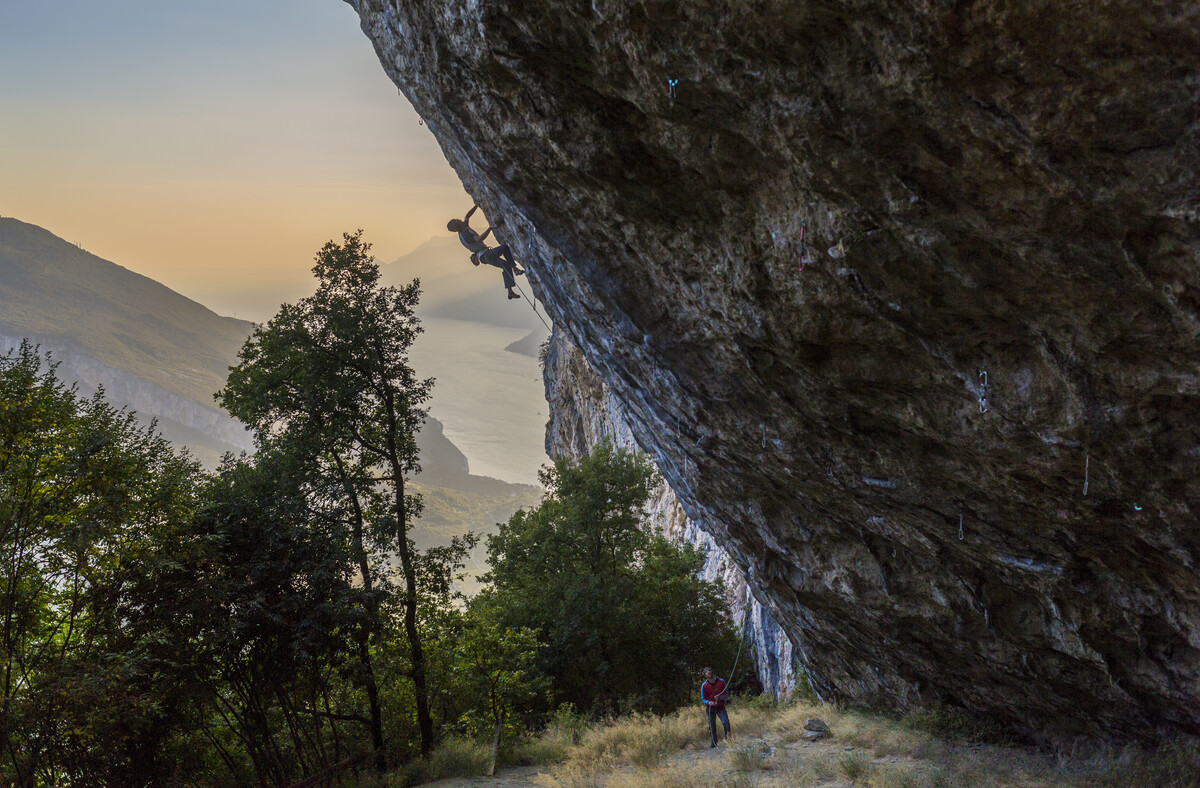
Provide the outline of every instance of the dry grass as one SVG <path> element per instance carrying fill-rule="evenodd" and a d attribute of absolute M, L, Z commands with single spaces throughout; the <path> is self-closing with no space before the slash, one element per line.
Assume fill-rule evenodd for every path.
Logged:
<path fill-rule="evenodd" d="M 702 741 L 707 734 L 704 721 L 696 715 L 694 708 L 688 707 L 673 714 L 660 717 L 637 715 L 616 720 L 587 730 L 578 744 L 569 748 L 565 762 L 542 784 L 552 788 L 589 788 L 597 783 L 597 774 L 617 771 L 628 763 L 642 770 L 655 770 L 663 756 L 680 751 L 690 743 Z"/>
<path fill-rule="evenodd" d="M 555 746 L 545 748 L 566 756 L 550 773 L 535 780 L 543 788 L 820 788 L 1142 788 L 1195 788 L 1200 785 L 1200 750 L 1178 744 L 1150 751 L 1133 748 L 1070 753 L 1056 758 L 1025 748 L 968 742 L 982 730 L 968 721 L 937 713 L 897 719 L 805 702 L 777 706 L 765 703 L 736 705 L 729 710 L 734 739 L 722 757 L 708 752 L 708 732 L 704 714 L 690 707 L 665 717 L 637 716 L 591 727 L 576 737 L 547 731 Z M 800 743 L 806 720 L 818 717 L 830 727 L 833 738 L 814 744 Z M 767 758 L 763 741 L 772 743 L 777 754 Z"/>
<path fill-rule="evenodd" d="M 615 775 L 603 785 L 607 788 L 753 788 L 754 783 L 741 774 L 723 775 L 714 775 L 711 767 L 698 764 L 690 765 L 673 765 L 634 772 L 626 772 Z"/>
<path fill-rule="evenodd" d="M 768 768 L 768 755 L 764 743 L 760 741 L 747 743 L 734 747 L 728 751 L 728 759 L 735 772 L 755 772 Z"/>
<path fill-rule="evenodd" d="M 805 788 L 826 782 L 836 777 L 838 773 L 838 768 L 833 757 L 828 754 L 820 754 L 801 757 L 794 756 L 783 759 L 777 764 L 775 770 L 779 775 L 781 785 L 792 786 L 799 788 Z"/>

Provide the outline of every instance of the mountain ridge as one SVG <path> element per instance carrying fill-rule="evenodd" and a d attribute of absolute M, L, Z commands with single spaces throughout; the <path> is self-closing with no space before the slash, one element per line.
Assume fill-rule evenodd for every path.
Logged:
<path fill-rule="evenodd" d="M 42 228 L 10 217 L 0 218 L 0 330 L 60 345 L 216 410 L 211 397 L 223 384 L 229 363 L 253 328 L 250 322 L 222 316 L 150 278 L 88 252 Z"/>

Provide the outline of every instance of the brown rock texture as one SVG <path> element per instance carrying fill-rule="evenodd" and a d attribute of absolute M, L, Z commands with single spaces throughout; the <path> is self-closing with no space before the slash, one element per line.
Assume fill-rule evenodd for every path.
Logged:
<path fill-rule="evenodd" d="M 531 272 L 538 296 L 625 410 L 635 438 L 656 460 L 691 518 L 708 527 L 791 638 L 817 689 L 825 695 L 895 707 L 941 699 L 1012 723 L 1035 737 L 1122 731 L 1200 733 L 1200 482 L 1199 250 L 1200 246 L 1200 6 L 1193 2 L 897 0 L 445 0 L 352 0 L 385 68 L 423 117 L 463 181 Z M 804 224 L 811 262 L 799 265 Z"/>

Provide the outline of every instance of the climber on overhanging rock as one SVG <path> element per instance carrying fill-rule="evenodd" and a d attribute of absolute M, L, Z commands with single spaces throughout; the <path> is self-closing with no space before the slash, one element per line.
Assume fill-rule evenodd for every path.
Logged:
<path fill-rule="evenodd" d="M 477 266 L 482 262 L 502 269 L 503 281 L 508 293 L 508 299 L 519 299 L 520 295 L 514 292 L 515 277 L 526 273 L 516 265 L 511 256 L 510 249 L 506 243 L 494 248 L 490 248 L 483 242 L 493 229 L 489 226 L 482 234 L 476 233 L 469 225 L 470 216 L 478 209 L 478 205 L 474 205 L 462 220 L 453 219 L 448 222 L 447 230 L 457 233 L 462 244 L 472 252 L 471 259 L 472 263 Z"/>

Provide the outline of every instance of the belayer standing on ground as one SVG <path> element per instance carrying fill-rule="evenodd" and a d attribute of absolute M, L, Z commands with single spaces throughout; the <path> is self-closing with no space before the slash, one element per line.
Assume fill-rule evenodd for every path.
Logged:
<path fill-rule="evenodd" d="M 457 233 L 462 244 L 472 252 L 471 261 L 477 266 L 482 263 L 501 268 L 504 285 L 507 289 L 509 299 L 519 299 L 520 295 L 514 292 L 515 276 L 523 275 L 524 271 L 517 267 L 511 256 L 510 249 L 506 243 L 494 248 L 489 248 L 484 241 L 493 229 L 489 226 L 482 234 L 476 233 L 469 225 L 469 218 L 479 208 L 475 204 L 462 220 L 453 219 L 448 222 L 447 230 Z"/>
<path fill-rule="evenodd" d="M 722 723 L 725 737 L 728 738 L 730 734 L 730 725 L 728 716 L 725 706 L 725 697 L 727 693 L 726 682 L 717 676 L 711 667 L 706 667 L 704 671 L 705 681 L 702 685 L 702 702 L 706 710 L 711 736 L 710 748 L 717 746 L 716 720 L 719 716 Z"/>

